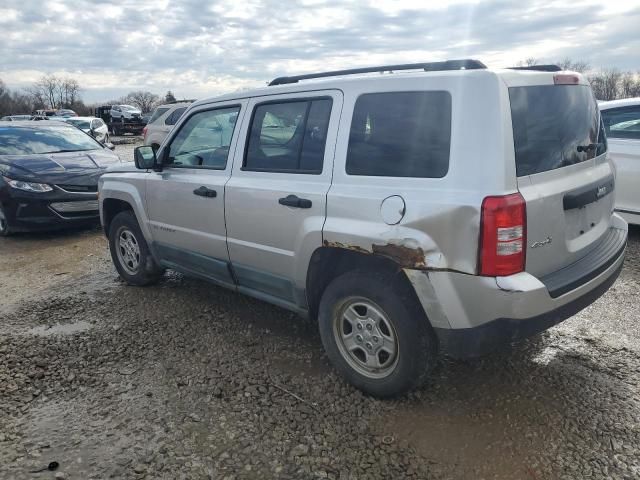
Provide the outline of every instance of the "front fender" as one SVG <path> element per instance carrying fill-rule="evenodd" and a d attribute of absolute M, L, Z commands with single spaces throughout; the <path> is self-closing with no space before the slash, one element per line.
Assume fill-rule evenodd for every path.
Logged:
<path fill-rule="evenodd" d="M 101 178 L 99 184 L 99 205 L 101 224 L 105 226 L 104 210 L 103 206 L 105 201 L 109 199 L 116 199 L 126 202 L 131 206 L 139 224 L 141 230 L 148 244 L 152 243 L 152 237 L 145 206 L 146 182 L 146 177 L 147 173 L 143 171 L 134 172 L 115 175 L 104 174 Z"/>

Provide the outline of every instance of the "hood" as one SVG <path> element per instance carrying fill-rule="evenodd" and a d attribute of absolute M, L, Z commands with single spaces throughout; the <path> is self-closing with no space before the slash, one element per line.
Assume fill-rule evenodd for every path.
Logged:
<path fill-rule="evenodd" d="M 119 156 L 107 149 L 79 152 L 67 152 L 52 154 L 0 156 L 0 173 L 11 178 L 42 183 L 76 185 L 96 185 L 99 177 L 109 166 L 120 163 Z"/>

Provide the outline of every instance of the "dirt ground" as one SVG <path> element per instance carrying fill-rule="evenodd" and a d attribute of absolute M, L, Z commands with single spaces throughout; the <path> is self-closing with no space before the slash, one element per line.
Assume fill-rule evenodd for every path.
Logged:
<path fill-rule="evenodd" d="M 632 229 L 625 268 L 616 284 L 594 305 L 540 336 L 484 358 L 466 363 L 442 359 L 427 386 L 398 400 L 380 401 L 365 396 L 342 381 L 327 363 L 315 325 L 278 308 L 168 271 L 158 286 L 139 288 L 123 285 L 111 264 L 106 240 L 98 227 L 67 232 L 24 234 L 0 240 L 0 478 L 124 478 L 313 478 L 580 479 L 589 478 L 640 479 L 640 306 L 640 229 Z M 60 463 L 56 472 L 34 472 L 54 461 Z"/>

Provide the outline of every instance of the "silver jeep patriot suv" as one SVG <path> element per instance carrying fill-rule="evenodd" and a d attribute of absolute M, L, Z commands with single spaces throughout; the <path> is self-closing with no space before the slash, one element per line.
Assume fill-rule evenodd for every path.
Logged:
<path fill-rule="evenodd" d="M 475 59 L 388 66 L 277 78 L 266 88 L 198 101 L 190 106 L 157 151 L 147 146 L 135 150 L 135 168 L 116 167 L 100 179 L 100 212 L 115 267 L 128 284 L 145 285 L 157 281 L 168 267 L 317 319 L 325 351 L 337 370 L 356 387 L 376 396 L 392 396 L 416 387 L 424 380 L 439 353 L 459 357 L 474 356 L 549 328 L 592 303 L 612 285 L 622 268 L 627 238 L 627 224 L 613 212 L 615 177 L 597 104 L 585 78 L 551 65 L 491 71 Z"/>

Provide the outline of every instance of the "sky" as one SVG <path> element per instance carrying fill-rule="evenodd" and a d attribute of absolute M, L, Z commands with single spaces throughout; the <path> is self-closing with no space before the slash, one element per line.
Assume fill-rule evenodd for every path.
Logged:
<path fill-rule="evenodd" d="M 567 57 L 588 62 L 593 67 L 640 70 L 640 0 L 573 1 L 527 0 L 443 0 L 435 1 L 377 0 L 345 1 L 323 0 L 175 0 L 1 0 L 0 5 L 0 78 L 12 88 L 26 87 L 46 73 L 78 79 L 85 102 L 107 101 L 140 89 L 162 94 L 171 89 L 178 98 L 201 98 L 263 85 L 276 76 L 354 67 L 475 57 L 491 67 L 510 67 L 531 56 L 548 63 Z"/>

